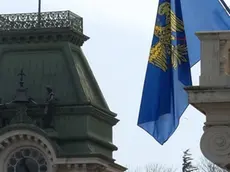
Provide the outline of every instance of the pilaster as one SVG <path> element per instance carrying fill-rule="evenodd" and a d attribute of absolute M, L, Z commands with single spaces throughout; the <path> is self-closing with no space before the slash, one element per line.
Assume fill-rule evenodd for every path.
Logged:
<path fill-rule="evenodd" d="M 204 156 L 212 162 L 217 165 L 221 167 L 230 171 L 230 74 L 229 76 L 230 68 L 230 31 L 220 31 L 218 32 L 202 32 L 196 33 L 201 42 L 201 66 L 200 85 L 185 88 L 188 93 L 189 97 L 189 103 L 196 108 L 206 116 L 206 121 L 204 127 L 204 132 L 201 139 L 200 144 L 201 150 Z"/>

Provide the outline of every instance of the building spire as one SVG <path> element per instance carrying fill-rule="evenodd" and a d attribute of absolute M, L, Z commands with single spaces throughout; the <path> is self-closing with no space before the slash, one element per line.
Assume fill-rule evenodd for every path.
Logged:
<path fill-rule="evenodd" d="M 20 87 L 23 87 L 24 81 L 24 76 L 26 76 L 22 68 L 20 72 L 18 75 L 19 77 L 20 75 L 20 83 L 19 81 Z"/>
<path fill-rule="evenodd" d="M 38 27 L 40 27 L 41 19 L 41 0 L 38 0 Z"/>

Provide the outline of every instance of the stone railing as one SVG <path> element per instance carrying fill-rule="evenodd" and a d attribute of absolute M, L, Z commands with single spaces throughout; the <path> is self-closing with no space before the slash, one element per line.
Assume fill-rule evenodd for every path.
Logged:
<path fill-rule="evenodd" d="M 9 14 L 1 14 L 0 17 L 0 31 L 9 31 L 33 29 L 42 28 L 69 28 L 75 31 L 82 33 L 83 31 L 83 19 L 79 16 L 75 14 L 70 11 L 57 11 L 53 12 L 42 12 L 39 16 L 38 13 L 29 13 Z"/>

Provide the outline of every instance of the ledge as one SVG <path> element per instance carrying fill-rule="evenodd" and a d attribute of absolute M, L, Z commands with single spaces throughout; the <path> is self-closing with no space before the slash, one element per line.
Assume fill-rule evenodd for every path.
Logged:
<path fill-rule="evenodd" d="M 216 31 L 200 31 L 195 33 L 196 36 L 201 40 L 211 40 L 215 39 L 213 40 L 226 39 L 230 39 L 230 30 L 218 30 Z"/>
<path fill-rule="evenodd" d="M 230 94 L 230 87 L 219 87 L 197 86 L 193 86 L 191 87 L 186 87 L 185 89 L 188 93 L 188 94 L 189 103 L 192 105 L 201 112 L 205 114 L 206 115 L 208 115 L 210 111 L 213 112 L 220 109 L 226 110 L 229 109 L 230 105 L 230 98 L 229 100 Z"/>
<path fill-rule="evenodd" d="M 224 87 L 218 86 L 191 86 L 183 88 L 187 91 L 214 91 L 218 90 L 218 91 L 222 90 L 223 91 L 230 90 L 230 87 L 222 86 Z"/>
<path fill-rule="evenodd" d="M 23 29 L 16 31 L 16 30 L 1 32 L 0 30 L 0 44 L 20 44 L 39 43 L 59 42 L 70 42 L 76 45 L 81 46 L 82 46 L 85 41 L 89 39 L 90 38 L 86 36 L 79 32 L 77 32 L 70 28 L 56 28 L 50 29 L 52 28 L 42 28 L 38 29 L 31 29 L 29 30 Z"/>
<path fill-rule="evenodd" d="M 230 87 L 201 87 L 197 86 L 199 87 L 189 87 L 185 88 L 189 95 L 189 101 L 191 104 L 208 103 L 230 103 L 230 98 L 229 100 L 230 94 Z"/>
<path fill-rule="evenodd" d="M 84 42 L 90 38 L 83 34 L 83 19 L 79 16 L 75 14 L 70 11 L 57 11 L 55 12 L 45 12 L 41 13 L 39 21 L 38 13 L 32 13 L 10 14 L 0 14 L 0 44 L 11 44 L 16 43 L 20 44 L 31 43 L 41 43 L 61 41 L 67 41 L 80 46 L 84 43 Z"/>

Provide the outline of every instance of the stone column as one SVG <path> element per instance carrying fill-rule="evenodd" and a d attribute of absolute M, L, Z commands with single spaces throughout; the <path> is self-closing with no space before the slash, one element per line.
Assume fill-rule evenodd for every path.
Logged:
<path fill-rule="evenodd" d="M 190 104 L 196 108 L 206 116 L 206 120 L 204 128 L 204 132 L 200 144 L 201 150 L 204 156 L 212 162 L 217 165 L 221 167 L 230 171 L 230 75 L 230 31 L 223 31 L 219 32 L 202 32 L 196 33 L 201 42 L 201 66 L 200 85 L 191 87 L 185 88 L 189 95 L 189 100 Z"/>

